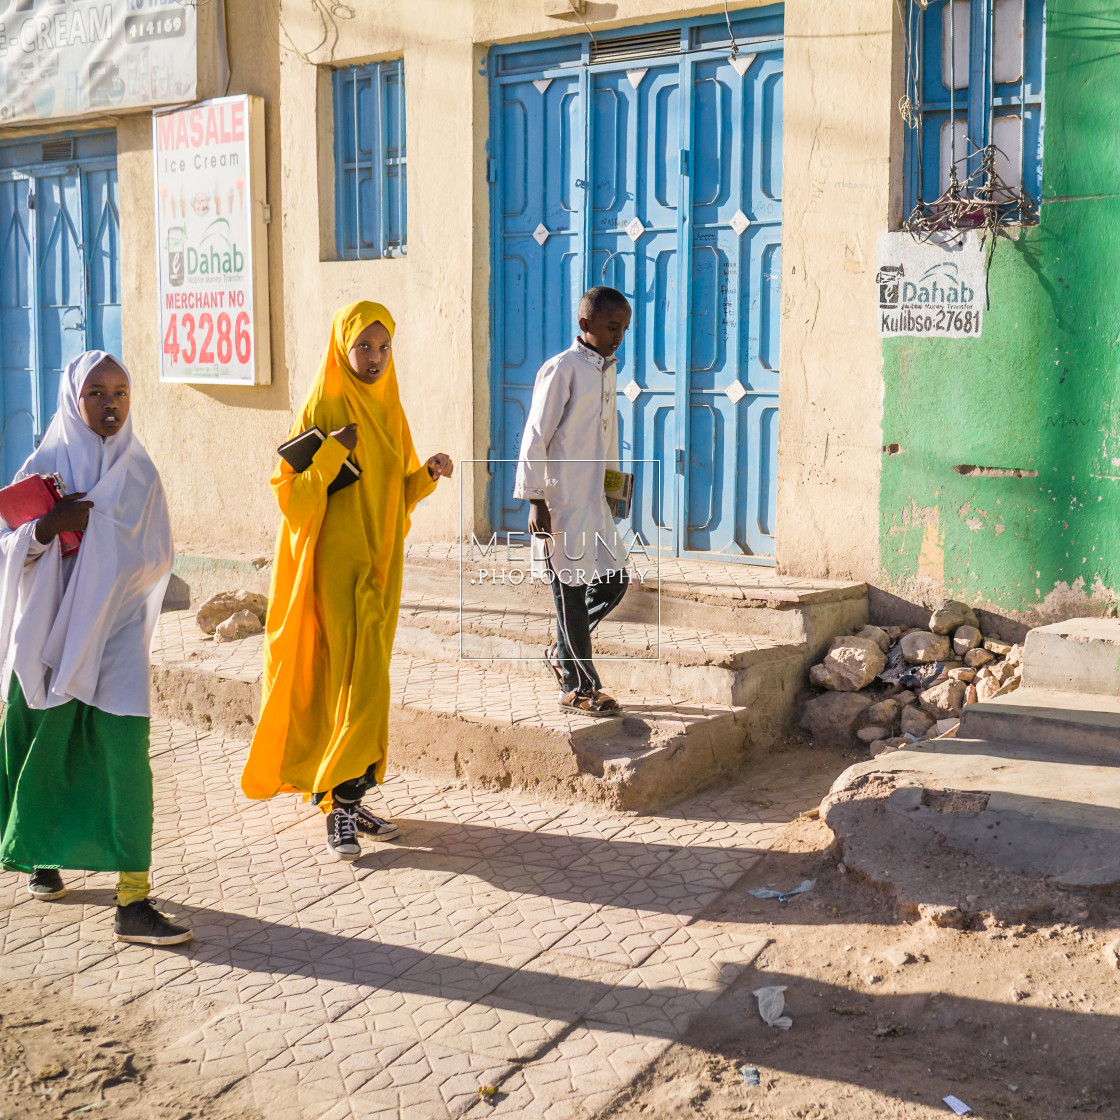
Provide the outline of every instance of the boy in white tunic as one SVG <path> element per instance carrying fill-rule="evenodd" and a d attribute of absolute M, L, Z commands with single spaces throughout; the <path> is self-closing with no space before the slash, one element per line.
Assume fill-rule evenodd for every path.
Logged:
<path fill-rule="evenodd" d="M 615 355 L 631 321 L 631 309 L 624 295 L 612 287 L 593 287 L 582 296 L 578 311 L 580 334 L 569 349 L 548 360 L 538 372 L 519 454 L 514 497 L 530 500 L 528 530 L 536 539 L 543 535 L 557 614 L 556 642 L 544 652 L 561 690 L 560 707 L 593 716 L 615 716 L 621 711 L 617 702 L 603 692 L 592 658 L 591 632 L 621 600 L 628 584 L 624 550 L 604 488 L 604 471 L 618 468 L 618 434 Z"/>

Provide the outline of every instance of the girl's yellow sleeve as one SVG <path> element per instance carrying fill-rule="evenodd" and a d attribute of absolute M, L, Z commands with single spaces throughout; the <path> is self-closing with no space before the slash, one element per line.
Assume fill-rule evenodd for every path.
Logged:
<path fill-rule="evenodd" d="M 437 480 L 432 478 L 425 463 L 407 475 L 405 482 L 405 495 L 406 511 L 410 513 L 419 501 L 434 491 L 437 485 Z"/>
<path fill-rule="evenodd" d="M 271 479 L 271 484 L 283 517 L 292 528 L 304 525 L 315 515 L 325 510 L 328 487 L 337 476 L 349 454 L 348 449 L 332 437 L 328 437 L 317 450 L 308 469 L 302 472 L 295 472 L 286 461 L 281 458 Z"/>
<path fill-rule="evenodd" d="M 426 464 L 420 464 L 413 442 L 407 418 L 402 415 L 402 441 L 403 459 L 405 470 L 405 506 L 406 514 L 410 514 L 418 502 L 435 490 L 438 481 L 432 478 Z"/>

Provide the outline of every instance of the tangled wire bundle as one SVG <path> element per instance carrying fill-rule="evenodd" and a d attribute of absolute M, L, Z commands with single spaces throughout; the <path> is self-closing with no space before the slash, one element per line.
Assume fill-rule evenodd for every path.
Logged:
<path fill-rule="evenodd" d="M 949 244 L 971 229 L 994 235 L 1000 226 L 1012 222 L 1027 224 L 1037 221 L 1037 206 L 1023 188 L 1016 189 L 1001 180 L 995 168 L 997 154 L 1003 154 L 993 143 L 983 148 L 973 145 L 973 156 L 978 156 L 975 168 L 963 181 L 958 180 L 955 162 L 949 165 L 949 187 L 936 199 L 929 203 L 920 199 L 902 227 L 921 241 L 927 241 L 935 234 L 948 235 Z"/>

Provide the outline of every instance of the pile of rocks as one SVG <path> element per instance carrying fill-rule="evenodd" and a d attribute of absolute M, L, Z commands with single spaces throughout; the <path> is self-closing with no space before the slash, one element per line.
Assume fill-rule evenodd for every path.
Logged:
<path fill-rule="evenodd" d="M 818 741 L 850 745 L 853 737 L 868 745 L 873 756 L 953 730 L 965 706 L 990 697 L 1020 679 L 1023 647 L 983 636 L 975 613 L 963 603 L 946 599 L 931 615 L 928 629 L 866 625 L 855 634 L 835 637 L 824 660 L 810 670 L 810 684 L 823 691 L 805 703 L 800 724 Z"/>
<path fill-rule="evenodd" d="M 240 589 L 232 592 L 220 592 L 203 603 L 196 614 L 197 625 L 206 634 L 212 634 L 218 643 L 238 640 L 263 632 L 267 614 L 267 599 L 264 595 Z"/>

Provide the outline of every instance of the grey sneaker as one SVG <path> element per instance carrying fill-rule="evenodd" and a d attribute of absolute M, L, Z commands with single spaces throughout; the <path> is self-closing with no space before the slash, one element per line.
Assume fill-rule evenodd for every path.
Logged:
<path fill-rule="evenodd" d="M 192 932 L 187 928 L 174 925 L 166 916 L 160 913 L 149 899 L 142 899 L 125 906 L 118 906 L 114 923 L 115 940 L 119 942 L 160 946 L 177 945 L 191 940 Z"/>
<path fill-rule="evenodd" d="M 327 841 L 329 850 L 336 858 L 346 861 L 353 861 L 360 857 L 361 849 L 357 839 L 357 830 L 355 805 L 336 805 L 327 817 Z"/>
<path fill-rule="evenodd" d="M 39 901 L 50 901 L 60 899 L 68 892 L 58 869 L 36 869 L 30 875 L 27 886 L 30 894 Z"/>
<path fill-rule="evenodd" d="M 400 833 L 399 827 L 394 823 L 374 815 L 368 808 L 360 803 L 354 807 L 354 814 L 357 830 L 361 833 L 380 840 L 396 839 Z"/>

